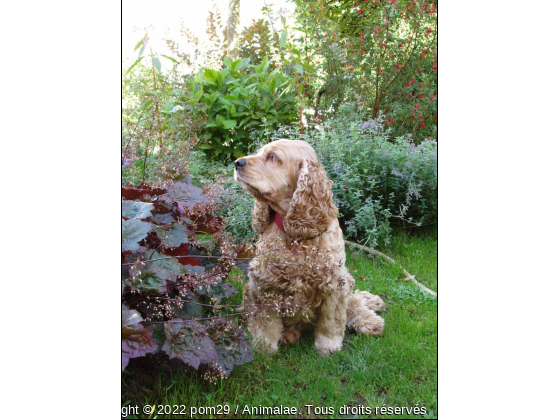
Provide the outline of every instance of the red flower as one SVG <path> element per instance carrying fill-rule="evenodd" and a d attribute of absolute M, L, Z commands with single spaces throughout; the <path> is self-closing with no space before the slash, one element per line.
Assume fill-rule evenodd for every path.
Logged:
<path fill-rule="evenodd" d="M 344 187 L 344 189 L 348 189 L 347 185 L 344 185 L 343 189 Z"/>
<path fill-rule="evenodd" d="M 391 119 L 390 123 L 392 126 L 395 122 L 395 120 L 393 119 Z"/>
<path fill-rule="evenodd" d="M 320 114 L 319 116 L 318 114 L 317 119 L 321 119 L 322 118 Z"/>
<path fill-rule="evenodd" d="M 358 12 L 360 14 L 364 13 L 362 12 L 364 11 L 360 8 Z"/>
<path fill-rule="evenodd" d="M 352 66 L 348 69 L 351 71 L 353 71 L 353 66 Z"/>

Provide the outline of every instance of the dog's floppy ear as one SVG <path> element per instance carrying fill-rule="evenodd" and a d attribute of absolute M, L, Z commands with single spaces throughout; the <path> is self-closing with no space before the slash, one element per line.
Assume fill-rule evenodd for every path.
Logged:
<path fill-rule="evenodd" d="M 318 162 L 305 159 L 300 164 L 299 176 L 296 189 L 293 195 L 289 210 L 283 222 L 285 230 L 288 236 L 293 239 L 298 239 L 313 238 L 323 233 L 328 227 L 333 219 L 338 216 L 338 209 L 334 204 L 332 198 L 332 189 L 333 183 L 329 180 L 323 166 Z"/>
<path fill-rule="evenodd" d="M 271 209 L 268 205 L 255 200 L 254 207 L 252 213 L 252 226 L 254 230 L 258 235 L 263 234 L 268 227 L 272 221 Z"/>

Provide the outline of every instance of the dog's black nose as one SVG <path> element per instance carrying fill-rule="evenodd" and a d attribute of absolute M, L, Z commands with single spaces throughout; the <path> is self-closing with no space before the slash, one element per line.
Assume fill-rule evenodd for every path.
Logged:
<path fill-rule="evenodd" d="M 246 165 L 246 163 L 247 163 L 245 159 L 239 159 L 235 161 L 235 168 L 237 169 Z"/>

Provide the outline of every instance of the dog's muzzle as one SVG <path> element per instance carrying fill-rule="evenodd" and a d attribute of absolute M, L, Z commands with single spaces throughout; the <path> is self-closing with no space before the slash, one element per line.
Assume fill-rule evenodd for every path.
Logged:
<path fill-rule="evenodd" d="M 247 163 L 247 161 L 246 160 L 241 158 L 242 159 L 237 159 L 235 162 L 235 170 L 237 170 L 242 167 L 246 165 Z"/>

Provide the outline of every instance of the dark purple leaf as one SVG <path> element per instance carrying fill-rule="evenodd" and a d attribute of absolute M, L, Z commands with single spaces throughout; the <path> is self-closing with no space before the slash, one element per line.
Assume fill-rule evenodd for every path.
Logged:
<path fill-rule="evenodd" d="M 249 362 L 253 360 L 251 346 L 245 331 L 243 327 L 238 325 L 223 318 L 215 319 L 208 328 L 208 331 L 215 344 L 218 355 L 217 363 L 224 369 L 226 376 L 230 374 L 235 365 L 241 365 Z"/>
<path fill-rule="evenodd" d="M 133 219 L 129 220 L 122 220 L 122 251 L 136 251 L 140 248 L 138 242 L 145 238 L 150 230 L 152 224 L 148 222 L 144 222 L 137 219 Z"/>
<path fill-rule="evenodd" d="M 156 214 L 152 217 L 152 221 L 158 224 L 166 224 L 175 222 L 175 220 L 173 217 L 171 212 L 167 212 L 167 213 L 160 214 Z"/>
<path fill-rule="evenodd" d="M 133 289 L 151 295 L 167 292 L 166 281 L 174 279 L 175 277 L 172 272 L 160 266 L 154 265 L 139 266 L 140 265 L 131 267 L 130 272 L 130 277 L 122 283 L 129 286 Z"/>
<path fill-rule="evenodd" d="M 219 300 L 223 298 L 227 298 L 239 292 L 234 288 L 231 284 L 222 282 L 220 279 L 217 284 L 204 286 L 200 287 L 195 291 L 200 295 L 205 295 L 211 298 Z"/>
<path fill-rule="evenodd" d="M 175 258 L 170 258 L 166 255 L 158 253 L 157 251 L 148 252 L 147 256 L 149 260 L 156 260 L 149 263 L 149 267 L 160 267 L 165 269 L 171 272 L 175 276 L 181 275 L 185 274 L 185 270 L 182 264 Z M 160 259 L 164 257 L 166 259 Z"/>
<path fill-rule="evenodd" d="M 186 271 L 186 274 L 197 275 L 203 275 L 205 271 L 205 267 L 200 265 L 195 265 L 185 264 L 184 267 Z"/>
<path fill-rule="evenodd" d="M 161 188 L 155 188 L 153 189 L 144 185 L 140 185 L 139 187 L 122 187 L 121 190 L 122 197 L 128 200 L 133 200 L 140 199 L 147 195 L 161 195 L 165 193 L 167 189 Z"/>
<path fill-rule="evenodd" d="M 177 204 L 177 212 L 181 217 L 184 213 L 184 209 L 183 205 L 179 202 L 175 204 Z"/>
<path fill-rule="evenodd" d="M 177 358 L 196 369 L 202 364 L 207 364 L 217 359 L 218 355 L 213 342 L 208 335 L 204 326 L 196 321 L 183 321 L 178 318 L 164 324 L 164 329 L 166 338 L 162 350 L 171 358 Z"/>
<path fill-rule="evenodd" d="M 176 202 L 186 207 L 191 207 L 198 203 L 210 204 L 210 200 L 205 196 L 203 194 L 202 189 L 193 185 L 189 185 L 184 182 L 179 182 L 172 185 L 168 190 L 166 194 L 163 195 L 158 199 L 168 204 L 171 204 Z"/>
<path fill-rule="evenodd" d="M 179 223 L 175 223 L 169 226 L 159 226 L 155 228 L 156 233 L 159 238 L 163 243 L 166 248 L 175 248 L 180 246 L 189 242 L 189 239 L 186 227 Z"/>
<path fill-rule="evenodd" d="M 152 338 L 153 332 L 144 327 L 141 323 L 143 320 L 138 312 L 130 309 L 126 306 L 122 304 L 122 371 L 126 368 L 131 358 L 141 357 L 156 351 L 158 347 L 157 343 Z"/>
<path fill-rule="evenodd" d="M 144 219 L 152 216 L 151 212 L 154 208 L 154 204 L 135 201 L 123 201 L 121 205 L 122 213 L 122 217 L 129 219 Z"/>

